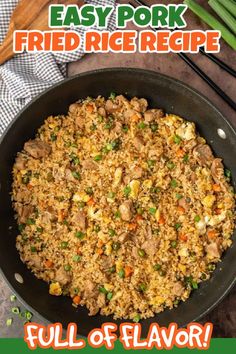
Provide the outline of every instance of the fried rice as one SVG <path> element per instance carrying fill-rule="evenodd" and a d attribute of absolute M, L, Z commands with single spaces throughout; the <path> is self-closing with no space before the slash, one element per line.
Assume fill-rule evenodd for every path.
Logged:
<path fill-rule="evenodd" d="M 21 259 L 38 278 L 48 282 L 50 294 L 56 296 L 66 295 L 71 297 L 73 306 L 86 306 L 91 314 L 113 315 L 115 319 L 131 319 L 137 322 L 141 319 L 151 317 L 167 308 L 177 307 L 180 301 L 185 301 L 201 282 L 209 279 L 223 253 L 232 243 L 231 238 L 234 228 L 234 211 L 235 207 L 234 192 L 230 182 L 230 172 L 224 169 L 221 158 L 216 158 L 204 139 L 196 131 L 195 124 L 172 114 L 164 114 L 161 109 L 149 109 L 146 99 L 133 98 L 129 100 L 123 96 L 111 95 L 108 100 L 102 97 L 81 100 L 70 106 L 68 114 L 47 118 L 34 139 L 25 143 L 24 148 L 18 155 L 14 164 L 12 198 L 20 231 L 15 243 Z"/>

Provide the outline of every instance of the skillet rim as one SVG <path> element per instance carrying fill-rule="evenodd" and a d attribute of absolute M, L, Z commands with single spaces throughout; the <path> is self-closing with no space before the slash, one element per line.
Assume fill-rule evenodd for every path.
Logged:
<path fill-rule="evenodd" d="M 198 97 L 214 110 L 216 112 L 220 119 L 224 121 L 224 122 L 236 137 L 236 126 L 234 127 L 231 123 L 212 102 L 204 95 L 197 90 L 193 88 L 189 85 L 179 80 L 164 74 L 157 72 L 153 70 L 150 70 L 139 68 L 110 67 L 112 68 L 105 68 L 92 70 L 81 73 L 78 74 L 60 81 L 58 83 L 54 84 L 45 90 L 35 97 L 27 104 L 23 107 L 10 123 L 4 131 L 0 139 L 0 149 L 3 141 L 15 123 L 24 113 L 33 104 L 49 93 L 53 90 L 68 82 L 75 80 L 79 78 L 88 76 L 96 74 L 101 74 L 105 72 L 112 72 L 110 73 L 119 72 L 123 73 L 127 72 L 134 73 L 139 73 L 145 75 L 150 75 L 155 76 L 168 81 L 172 84 L 181 88 L 185 89 L 191 93 L 196 97 Z M 15 290 L 13 285 L 12 285 L 3 271 L 0 267 L 0 273 L 5 281 L 12 292 L 16 294 L 17 298 L 22 305 L 29 310 L 41 320 L 45 323 L 50 324 L 51 322 L 37 311 L 36 309 L 27 304 L 23 298 Z M 232 289 L 236 283 L 236 275 L 226 287 L 224 292 L 218 298 L 215 302 L 204 311 L 194 318 L 191 322 L 196 322 L 209 313 L 221 302 Z M 182 327 L 186 327 L 187 323 L 181 326 Z M 79 335 L 83 338 L 85 336 Z"/>

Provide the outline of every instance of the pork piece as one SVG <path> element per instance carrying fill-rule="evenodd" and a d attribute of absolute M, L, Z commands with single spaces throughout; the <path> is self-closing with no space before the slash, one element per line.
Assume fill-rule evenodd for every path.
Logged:
<path fill-rule="evenodd" d="M 37 254 L 30 254 L 28 261 L 30 264 L 31 265 L 41 270 L 42 268 L 42 258 Z"/>
<path fill-rule="evenodd" d="M 26 160 L 22 157 L 24 156 L 20 155 L 18 156 L 17 156 L 14 167 L 19 170 L 24 170 L 26 167 Z"/>
<path fill-rule="evenodd" d="M 129 233 L 125 232 L 126 233 L 122 233 L 119 237 L 118 240 L 122 243 L 124 243 L 128 241 L 131 237 L 131 235 Z"/>
<path fill-rule="evenodd" d="M 31 198 L 32 192 L 30 190 L 26 189 L 22 190 L 17 191 L 16 198 L 17 201 L 20 202 L 29 202 Z"/>
<path fill-rule="evenodd" d="M 75 182 L 76 179 L 74 177 L 71 170 L 67 168 L 65 171 L 65 179 L 70 182 Z"/>
<path fill-rule="evenodd" d="M 87 281 L 86 279 L 84 286 L 85 284 L 85 288 L 83 296 L 86 300 L 87 299 L 97 298 L 98 294 L 99 294 L 99 292 L 97 288 L 97 284 L 92 281 L 88 279 Z"/>
<path fill-rule="evenodd" d="M 85 125 L 85 120 L 83 116 L 79 114 L 79 116 L 78 114 L 75 120 L 75 123 L 78 128 L 83 129 Z"/>
<path fill-rule="evenodd" d="M 17 209 L 19 216 L 19 222 L 22 223 L 26 223 L 27 220 L 32 213 L 34 209 L 32 205 L 21 205 L 20 207 L 19 205 L 18 211 Z"/>
<path fill-rule="evenodd" d="M 73 219 L 74 219 L 74 221 L 78 228 L 79 229 L 82 231 L 85 231 L 86 229 L 86 225 L 87 223 L 85 213 L 82 211 L 80 211 L 76 213 Z"/>
<path fill-rule="evenodd" d="M 86 170 L 94 170 L 98 169 L 98 165 L 93 161 L 89 159 L 88 160 L 84 160 L 82 163 L 82 167 Z"/>
<path fill-rule="evenodd" d="M 77 111 L 80 106 L 78 103 L 74 103 L 70 105 L 69 108 L 69 112 L 73 114 L 76 113 L 77 113 Z"/>
<path fill-rule="evenodd" d="M 187 198 L 182 198 L 178 201 L 178 205 L 186 210 L 186 211 L 189 210 L 190 206 L 190 201 L 192 201 Z"/>
<path fill-rule="evenodd" d="M 207 251 L 207 256 L 211 259 L 220 258 L 221 256 L 221 251 L 218 244 L 215 242 L 213 242 L 209 244 L 205 247 L 206 253 Z"/>
<path fill-rule="evenodd" d="M 212 153 L 211 149 L 208 145 L 204 144 L 199 144 L 194 148 L 193 153 L 197 160 L 203 165 L 210 165 L 212 162 L 214 158 L 214 157 Z"/>
<path fill-rule="evenodd" d="M 113 129 L 114 132 L 119 133 L 122 131 L 122 123 L 120 121 L 116 121 L 115 125 Z"/>
<path fill-rule="evenodd" d="M 105 294 L 101 293 L 98 295 L 97 302 L 97 304 L 99 308 L 103 308 L 101 307 L 105 306 L 106 302 L 106 299 Z"/>
<path fill-rule="evenodd" d="M 147 110 L 148 104 L 147 100 L 143 98 L 139 99 L 135 97 L 136 98 L 133 98 L 130 102 L 130 103 L 137 112 L 139 112 L 143 113 Z"/>
<path fill-rule="evenodd" d="M 144 114 L 144 119 L 146 123 L 151 123 L 149 122 L 155 121 L 163 117 L 164 115 L 164 114 L 163 110 L 159 109 L 149 109 L 151 110 L 147 110 Z"/>
<path fill-rule="evenodd" d="M 55 276 L 55 280 L 60 283 L 60 285 L 64 286 L 71 282 L 72 278 L 71 273 L 67 271 L 65 271 L 63 267 L 60 267 L 57 271 L 56 269 Z"/>
<path fill-rule="evenodd" d="M 111 113 L 111 114 L 116 112 L 116 111 L 120 109 L 119 105 L 113 101 L 111 100 L 107 100 L 105 106 L 105 108 L 106 112 Z"/>
<path fill-rule="evenodd" d="M 128 200 L 126 201 L 122 204 L 120 205 L 119 209 L 121 216 L 122 220 L 126 221 L 130 221 L 132 218 L 133 214 L 132 210 L 133 206 L 133 204 L 131 200 Z"/>
<path fill-rule="evenodd" d="M 95 300 L 95 299 L 92 300 L 92 304 L 90 299 L 90 304 L 88 308 L 89 308 L 89 314 L 87 315 L 91 316 L 95 316 L 99 311 L 99 307 L 97 303 L 97 299 Z"/>
<path fill-rule="evenodd" d="M 103 270 L 107 270 L 113 266 L 113 262 L 111 258 L 107 256 L 103 255 L 102 257 L 101 255 L 101 267 Z"/>
<path fill-rule="evenodd" d="M 144 145 L 144 141 L 142 137 L 137 135 L 133 140 L 133 144 L 135 148 L 139 151 L 141 151 L 143 149 Z"/>
<path fill-rule="evenodd" d="M 102 117 L 106 117 L 106 111 L 104 107 L 99 107 L 98 110 L 98 114 L 102 116 Z"/>
<path fill-rule="evenodd" d="M 38 139 L 34 139 L 36 140 L 31 140 L 25 143 L 24 145 L 24 149 L 28 154 L 37 159 L 40 158 L 46 157 L 47 156 L 51 153 L 51 149 L 50 145 Z"/>
<path fill-rule="evenodd" d="M 180 297 L 181 297 L 181 296 L 183 293 L 185 289 L 181 282 L 179 281 L 180 282 L 176 282 L 173 286 L 172 291 L 173 295 Z"/>
<path fill-rule="evenodd" d="M 223 161 L 219 158 L 215 158 L 212 163 L 211 167 L 211 171 L 212 175 L 213 178 L 216 183 L 220 183 L 222 179 L 224 176 L 224 168 L 222 162 Z"/>
<path fill-rule="evenodd" d="M 130 173 L 132 179 L 138 179 L 142 177 L 143 176 L 143 172 L 144 172 L 142 168 L 138 166 L 133 166 L 135 167 L 131 168 Z"/>
<path fill-rule="evenodd" d="M 150 256 L 154 256 L 156 253 L 158 249 L 159 244 L 159 240 L 155 239 L 149 239 L 147 240 L 143 243 L 141 248 Z"/>

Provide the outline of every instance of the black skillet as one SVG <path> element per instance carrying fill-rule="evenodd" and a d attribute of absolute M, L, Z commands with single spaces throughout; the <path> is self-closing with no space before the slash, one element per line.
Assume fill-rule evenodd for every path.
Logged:
<path fill-rule="evenodd" d="M 225 118 L 221 114 L 208 100 L 195 91 L 178 81 L 154 72 L 136 69 L 126 69 L 114 68 L 85 73 L 64 81 L 48 90 L 31 102 L 15 119 L 2 138 L 0 148 L 0 231 L 1 238 L 0 265 L 4 277 L 18 298 L 30 309 L 41 318 L 50 322 L 61 322 L 65 328 L 69 322 L 78 323 L 79 334 L 86 336 L 89 331 L 105 322 L 112 322 L 121 323 L 121 321 L 113 321 L 112 317 L 105 317 L 101 316 L 89 317 L 86 309 L 81 307 L 77 309 L 71 306 L 71 298 L 49 296 L 47 284 L 35 278 L 21 261 L 15 247 L 15 240 L 17 233 L 17 227 L 11 205 L 11 172 L 16 153 L 22 149 L 24 142 L 34 137 L 37 130 L 48 116 L 66 113 L 69 105 L 79 99 L 89 96 L 97 97 L 99 95 L 108 96 L 111 92 L 133 96 L 144 97 L 148 100 L 151 106 L 164 108 L 166 112 L 177 114 L 196 123 L 198 130 L 206 139 L 213 149 L 215 154 L 223 158 L 225 166 L 232 171 L 234 185 L 235 185 L 236 169 L 235 159 L 236 153 L 236 133 Z M 197 320 L 210 311 L 216 306 L 234 285 L 236 272 L 236 245 L 234 232 L 234 241 L 232 247 L 226 252 L 210 280 L 201 284 L 198 290 L 194 291 L 190 298 L 185 303 L 181 303 L 177 309 L 167 310 L 147 320 L 142 321 L 143 335 L 147 334 L 149 326 L 153 321 L 165 326 L 172 322 L 176 322 L 181 326 Z M 14 278 L 16 273 L 20 274 L 24 281 L 22 285 Z M 219 136 L 219 129 L 223 131 L 226 136 L 226 140 Z"/>

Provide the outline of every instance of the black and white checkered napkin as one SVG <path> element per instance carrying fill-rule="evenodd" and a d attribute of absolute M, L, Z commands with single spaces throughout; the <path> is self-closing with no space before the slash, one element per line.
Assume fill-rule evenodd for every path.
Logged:
<path fill-rule="evenodd" d="M 34 97 L 55 83 L 65 78 L 66 74 L 66 64 L 79 59 L 83 56 L 84 52 L 80 49 L 77 53 L 35 53 L 37 54 L 25 53 L 19 54 L 1 66 L 0 67 L 0 137 L 10 122 L 23 106 L 29 102 Z M 7 31 L 11 15 L 19 0 L 0 0 L 0 44 L 3 40 Z M 96 5 L 114 5 L 116 0 L 92 0 L 86 2 Z M 115 30 L 115 20 L 114 16 L 110 18 L 108 29 Z M 77 29 L 80 34 L 84 33 L 84 29 Z"/>

